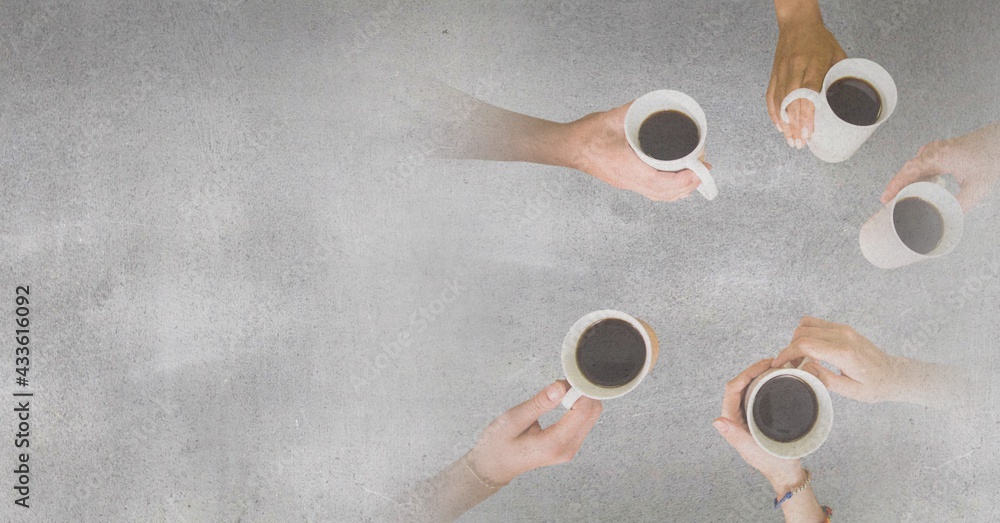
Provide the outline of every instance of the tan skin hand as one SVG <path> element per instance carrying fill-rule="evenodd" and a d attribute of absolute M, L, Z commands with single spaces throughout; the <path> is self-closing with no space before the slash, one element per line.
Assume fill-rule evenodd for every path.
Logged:
<path fill-rule="evenodd" d="M 521 474 L 540 467 L 571 461 L 600 416 L 602 409 L 602 402 L 586 397 L 579 398 L 572 408 L 564 413 L 559 421 L 543 429 L 538 421 L 539 417 L 559 406 L 569 387 L 565 381 L 557 381 L 527 401 L 507 411 L 489 425 L 480 436 L 475 446 L 467 455 L 468 462 L 478 477 L 497 485 L 505 485 Z"/>
<path fill-rule="evenodd" d="M 814 105 L 806 100 L 798 100 L 790 104 L 787 109 L 789 123 L 784 122 L 779 114 L 782 100 L 793 90 L 803 87 L 820 91 L 826 74 L 833 65 L 848 57 L 833 35 L 823 24 L 821 20 L 790 21 L 781 25 L 770 81 L 766 94 L 767 107 L 771 120 L 784 135 L 789 146 L 802 149 L 814 130 Z"/>
<path fill-rule="evenodd" d="M 634 191 L 654 201 L 674 201 L 690 196 L 701 183 L 693 171 L 665 172 L 656 170 L 645 163 L 637 156 L 627 141 L 624 131 L 624 119 L 631 103 L 607 111 L 591 114 L 568 124 L 570 135 L 575 148 L 573 167 L 618 188 Z"/>
<path fill-rule="evenodd" d="M 800 461 L 796 459 L 784 459 L 773 456 L 760 447 L 750 434 L 742 409 L 743 392 L 753 379 L 771 368 L 772 359 L 764 359 L 752 365 L 727 383 L 720 417 L 715 420 L 713 424 L 726 441 L 733 446 L 747 463 L 760 472 L 774 485 L 792 486 L 798 483 L 804 475 Z"/>
<path fill-rule="evenodd" d="M 901 360 L 885 353 L 849 326 L 806 316 L 801 321 L 789 345 L 773 360 L 773 367 L 779 367 L 790 362 L 795 366 L 804 356 L 816 360 L 807 363 L 802 369 L 818 377 L 829 390 L 848 398 L 866 402 L 876 402 L 892 400 L 900 396 L 903 386 L 900 379 Z M 818 362 L 825 362 L 839 368 L 839 374 L 825 368 Z"/>
<path fill-rule="evenodd" d="M 930 181 L 943 174 L 951 174 L 959 184 L 960 190 L 956 197 L 965 212 L 987 197 L 1000 178 L 1000 121 L 959 137 L 932 142 L 922 147 L 914 158 L 908 161 L 889 182 L 881 198 L 882 203 L 888 203 L 906 186 L 919 181 Z"/>

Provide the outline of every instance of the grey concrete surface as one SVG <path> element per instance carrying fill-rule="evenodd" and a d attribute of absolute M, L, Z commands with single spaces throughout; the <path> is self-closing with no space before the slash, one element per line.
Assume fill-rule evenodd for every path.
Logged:
<path fill-rule="evenodd" d="M 0 362 L 1 521 L 376 521 L 393 510 L 394 498 L 466 452 L 487 422 L 560 376 L 558 346 L 572 321 L 591 310 L 616 307 L 647 320 L 661 336 L 663 353 L 654 373 L 633 394 L 612 402 L 573 462 L 528 473 L 468 514 L 466 521 L 774 521 L 767 484 L 711 428 L 727 380 L 754 361 L 783 349 L 800 317 L 809 314 L 851 324 L 888 352 L 994 372 L 1000 328 L 1000 248 L 996 197 L 968 214 L 965 239 L 948 257 L 886 273 L 867 264 L 857 248 L 857 232 L 891 175 L 927 141 L 961 134 L 997 119 L 999 3 L 824 1 L 825 20 L 849 55 L 877 60 L 894 75 L 901 98 L 895 114 L 850 162 L 830 166 L 785 146 L 766 117 L 763 99 L 777 34 L 770 2 L 310 2 L 215 1 L 211 2 L 3 2 L 0 6 L 0 114 L 3 136 L 0 235 L 5 328 L 12 331 L 14 286 L 31 285 L 31 509 L 14 507 L 14 362 L 9 340 Z M 708 155 L 721 193 L 717 200 L 660 204 L 610 187 L 577 172 L 538 165 L 436 160 L 426 155 L 426 127 L 410 111 L 422 93 L 408 80 L 417 73 L 513 110 L 563 122 L 622 104 L 650 90 L 673 87 L 698 99 L 709 117 Z M 819 500 L 834 507 L 838 521 L 962 521 L 1000 518 L 995 402 L 963 417 L 902 404 L 867 405 L 835 398 L 836 424 L 826 445 L 807 459 Z M 403 351 L 385 348 L 401 334 L 410 341 Z M 414 313 L 428 317 L 426 328 L 410 324 Z"/>

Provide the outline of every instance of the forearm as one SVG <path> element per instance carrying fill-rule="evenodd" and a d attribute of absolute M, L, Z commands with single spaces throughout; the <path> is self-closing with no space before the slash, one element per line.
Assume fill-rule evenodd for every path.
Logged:
<path fill-rule="evenodd" d="M 412 490 L 402 505 L 405 509 L 401 521 L 437 522 L 442 521 L 453 521 L 476 505 L 493 495 L 502 487 L 492 488 L 483 484 L 467 466 L 464 456 L 447 467 L 433 477 L 423 482 Z"/>
<path fill-rule="evenodd" d="M 790 24 L 796 24 L 805 22 L 818 23 L 822 24 L 822 19 L 821 12 L 818 0 L 774 0 L 776 15 L 779 27 L 780 28 Z"/>
<path fill-rule="evenodd" d="M 464 95 L 467 99 L 462 103 L 470 109 L 466 118 L 453 122 L 448 134 L 452 136 L 454 147 L 442 149 L 442 156 L 456 158 L 507 161 L 519 161 L 560 166 L 570 166 L 568 125 L 529 116 L 500 108 Z"/>
<path fill-rule="evenodd" d="M 781 508 L 787 523 L 812 522 L 818 523 L 825 521 L 826 515 L 818 502 L 810 485 L 782 503 Z M 805 471 L 800 467 L 796 473 L 781 477 L 769 478 L 776 497 L 779 500 L 789 492 L 806 481 Z"/>
<path fill-rule="evenodd" d="M 930 363 L 897 356 L 894 384 L 885 392 L 886 400 L 918 404 L 940 409 L 974 407 L 976 402 L 981 396 L 977 380 L 973 379 L 972 373 L 960 368 L 947 365 Z"/>

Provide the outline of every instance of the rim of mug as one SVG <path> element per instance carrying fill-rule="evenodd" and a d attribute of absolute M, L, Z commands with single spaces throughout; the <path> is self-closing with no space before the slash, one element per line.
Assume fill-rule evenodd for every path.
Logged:
<path fill-rule="evenodd" d="M 880 87 L 874 84 L 872 80 L 847 73 L 841 73 L 831 76 L 839 69 L 860 64 L 874 66 L 880 74 L 885 75 L 892 90 L 892 105 L 889 111 L 882 111 L 876 121 L 868 125 L 857 125 L 844 120 L 831 110 L 834 116 L 844 125 L 861 129 L 873 128 L 882 124 L 893 114 L 898 100 L 898 91 L 894 80 L 889 72 L 878 63 L 864 58 L 845 58 L 831 66 L 824 78 L 820 94 L 825 101 L 828 87 L 838 80 L 845 78 L 859 78 L 867 83 L 877 90 L 883 104 L 885 104 L 886 95 Z"/>
<path fill-rule="evenodd" d="M 895 240 L 912 254 L 924 258 L 934 258 L 946 255 L 956 248 L 959 243 L 964 232 L 964 212 L 954 195 L 939 184 L 932 182 L 921 181 L 904 186 L 888 204 L 889 220 Z M 926 254 L 914 251 L 902 241 L 896 229 L 894 215 L 896 205 L 901 199 L 916 197 L 926 202 L 934 207 L 942 217 L 942 221 L 946 220 L 945 214 L 952 216 L 950 225 L 946 223 L 937 246 Z M 942 209 L 938 202 L 932 201 L 927 197 L 928 193 L 943 200 L 950 209 Z"/>
<path fill-rule="evenodd" d="M 832 428 L 833 416 L 832 400 L 828 390 L 818 378 L 805 370 L 794 368 L 778 368 L 767 371 L 751 383 L 752 389 L 748 395 L 744 405 L 746 420 L 750 434 L 760 447 L 773 456 L 785 459 L 797 459 L 807 456 L 821 447 L 826 440 Z M 798 378 L 807 383 L 817 396 L 817 418 L 812 429 L 805 436 L 790 442 L 779 442 L 771 439 L 762 433 L 753 418 L 752 412 L 746 412 L 746 407 L 751 406 L 762 386 L 770 380 L 783 375 L 790 375 Z M 781 452 L 781 449 L 788 449 L 788 452 Z"/>
<path fill-rule="evenodd" d="M 600 400 L 613 399 L 624 395 L 636 388 L 650 371 L 652 363 L 652 341 L 644 325 L 635 317 L 621 311 L 610 309 L 604 309 L 589 313 L 578 319 L 569 330 L 564 338 L 561 354 L 561 361 L 564 375 L 569 384 L 587 397 Z M 638 375 L 627 383 L 617 387 L 604 387 L 593 383 L 586 379 L 576 362 L 576 351 L 580 338 L 587 329 L 597 323 L 607 319 L 618 319 L 628 322 L 640 333 L 644 343 L 646 354 L 644 364 Z M 584 382 L 581 386 L 573 372 Z"/>
<path fill-rule="evenodd" d="M 700 151 L 704 149 L 707 136 L 707 118 L 699 103 L 692 97 L 680 91 L 665 89 L 661 89 L 646 93 L 632 102 L 626 114 L 623 127 L 627 141 L 637 155 L 648 165 L 658 170 L 666 172 L 674 172 L 686 169 L 688 164 L 693 161 L 700 162 Z M 675 110 L 683 113 L 694 121 L 699 131 L 699 142 L 693 150 L 683 157 L 673 160 L 660 160 L 652 157 L 643 152 L 638 140 L 638 132 L 641 125 L 649 116 L 657 112 Z M 657 108 L 647 111 L 638 110 L 640 103 L 649 103 L 655 100 Z M 633 138 L 629 123 L 636 120 L 634 132 L 636 138 Z M 688 104 L 691 108 L 680 107 L 679 104 Z M 661 99 L 665 99 L 665 103 L 660 103 Z M 667 105 L 671 103 L 679 105 Z"/>

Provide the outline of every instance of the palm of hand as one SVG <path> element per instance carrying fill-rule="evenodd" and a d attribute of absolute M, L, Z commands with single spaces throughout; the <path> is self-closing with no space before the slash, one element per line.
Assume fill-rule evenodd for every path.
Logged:
<path fill-rule="evenodd" d="M 630 104 L 604 112 L 591 114 L 570 124 L 579 138 L 580 148 L 578 162 L 578 169 L 615 187 L 634 191 L 654 201 L 674 201 L 689 196 L 701 182 L 692 171 L 686 170 L 675 173 L 658 171 L 642 161 L 628 143 L 624 131 L 624 118 Z"/>

